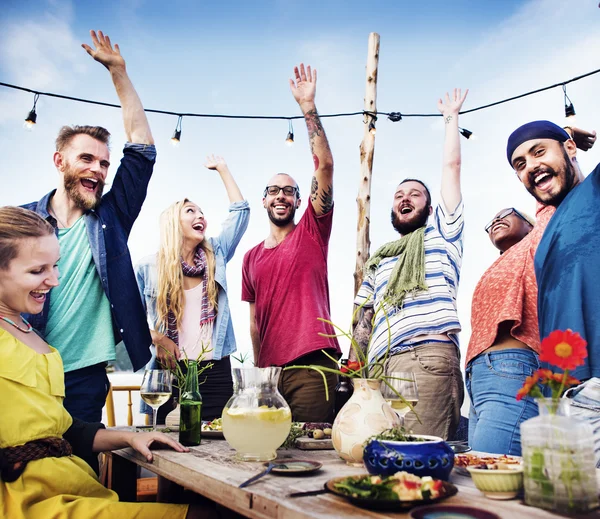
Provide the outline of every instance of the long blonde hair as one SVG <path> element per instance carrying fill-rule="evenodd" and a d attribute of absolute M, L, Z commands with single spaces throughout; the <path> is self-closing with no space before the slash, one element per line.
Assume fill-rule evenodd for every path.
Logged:
<path fill-rule="evenodd" d="M 183 283 L 183 273 L 181 263 L 183 236 L 180 219 L 181 208 L 191 200 L 185 199 L 174 203 L 165 210 L 160 217 L 160 245 L 157 257 L 158 288 L 157 292 L 157 308 L 158 326 L 161 331 L 167 330 L 169 310 L 173 312 L 177 325 L 182 321 L 185 303 Z M 215 256 L 208 239 L 204 238 L 200 245 L 206 254 L 207 262 L 207 295 L 210 303 L 217 311 L 217 301 L 218 291 L 215 279 Z"/>

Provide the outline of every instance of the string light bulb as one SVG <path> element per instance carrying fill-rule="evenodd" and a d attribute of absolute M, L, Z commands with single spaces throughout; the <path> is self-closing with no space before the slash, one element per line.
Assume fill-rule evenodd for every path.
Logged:
<path fill-rule="evenodd" d="M 564 84 L 562 85 L 564 96 L 565 112 L 565 116 L 568 125 L 574 125 L 576 112 L 574 106 L 572 102 L 567 94 L 566 85 Z"/>
<path fill-rule="evenodd" d="M 178 116 L 178 120 L 177 123 L 176 128 L 171 139 L 171 142 L 174 147 L 178 147 L 180 143 L 181 137 L 181 132 L 182 116 Z"/>
<path fill-rule="evenodd" d="M 459 130 L 460 134 L 468 140 L 475 140 L 476 137 L 475 136 L 472 132 L 467 129 L 463 128 L 459 128 Z"/>
<path fill-rule="evenodd" d="M 289 126 L 287 136 L 285 141 L 288 146 L 292 146 L 294 143 L 294 136 L 292 120 L 290 118 L 289 122 Z"/>
<path fill-rule="evenodd" d="M 35 127 L 37 120 L 36 105 L 40 95 L 36 93 L 34 96 L 34 102 L 33 106 L 25 120 L 23 126 L 26 130 L 31 131 Z"/>
<path fill-rule="evenodd" d="M 365 112 L 365 113 L 369 118 L 369 123 L 368 130 L 371 135 L 376 135 L 376 127 L 375 122 L 377 119 L 377 115 L 376 117 L 375 113 L 369 112 Z"/>

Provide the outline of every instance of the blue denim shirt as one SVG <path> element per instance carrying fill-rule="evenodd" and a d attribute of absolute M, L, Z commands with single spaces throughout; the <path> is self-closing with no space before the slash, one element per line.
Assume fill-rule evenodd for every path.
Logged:
<path fill-rule="evenodd" d="M 213 358 L 219 360 L 235 352 L 236 344 L 227 294 L 226 265 L 232 258 L 239 243 L 247 228 L 250 214 L 250 207 L 246 200 L 229 205 L 229 215 L 223 225 L 221 233 L 215 238 L 208 238 L 215 255 L 215 278 L 218 288 L 218 310 L 212 338 Z M 143 258 L 135 267 L 135 271 L 139 292 L 153 327 L 158 330 L 158 317 L 156 311 L 156 302 L 158 285 L 156 259 L 156 254 Z"/>
<path fill-rule="evenodd" d="M 156 154 L 154 145 L 149 145 L 126 143 L 124 150 L 124 155 L 117 171 L 110 190 L 103 196 L 99 205 L 84 214 L 88 239 L 95 265 L 105 293 L 111 305 L 113 320 L 113 328 L 116 342 L 123 340 L 135 371 L 142 368 L 151 357 L 149 347 L 151 339 L 143 306 L 140 300 L 127 242 L 133 225 L 140 211 L 146 196 L 148 184 L 152 175 Z M 56 191 L 52 191 L 37 202 L 27 204 L 21 207 L 34 211 L 53 225 L 58 235 L 57 221 L 48 212 L 49 201 Z M 36 315 L 24 315 L 43 337 L 48 319 L 49 304 L 52 291 L 46 298 L 43 311 Z"/>

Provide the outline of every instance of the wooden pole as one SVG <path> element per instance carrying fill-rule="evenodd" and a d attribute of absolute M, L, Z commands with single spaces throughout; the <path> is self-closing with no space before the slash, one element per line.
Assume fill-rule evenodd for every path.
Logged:
<path fill-rule="evenodd" d="M 375 135 L 374 126 L 377 116 L 365 114 L 364 119 L 364 136 L 360 148 L 360 184 L 357 199 L 358 212 L 356 265 L 354 275 L 354 295 L 356 295 L 362 283 L 364 274 L 364 267 L 369 257 L 370 243 L 369 229 L 370 221 L 371 181 L 374 155 Z M 364 102 L 364 112 L 376 112 L 377 79 L 380 42 L 379 33 L 370 33 L 368 43 L 368 53 L 366 69 L 366 92 Z"/>

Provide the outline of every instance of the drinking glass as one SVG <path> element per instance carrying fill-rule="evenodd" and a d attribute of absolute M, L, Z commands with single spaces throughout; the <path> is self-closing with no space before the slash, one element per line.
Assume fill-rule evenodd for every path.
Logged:
<path fill-rule="evenodd" d="M 406 402 L 409 402 L 413 407 L 417 405 L 418 401 L 418 392 L 416 379 L 414 372 L 392 372 L 387 375 L 386 381 L 396 392 L 402 396 L 405 401 L 401 400 L 395 392 L 386 384 L 382 384 L 382 393 L 386 401 L 399 416 L 405 416 L 411 409 Z"/>
<path fill-rule="evenodd" d="M 172 379 L 170 371 L 166 370 L 146 370 L 143 379 L 140 389 L 140 396 L 153 410 L 153 430 L 156 431 L 158 408 L 165 403 L 171 398 L 172 388 Z"/>

